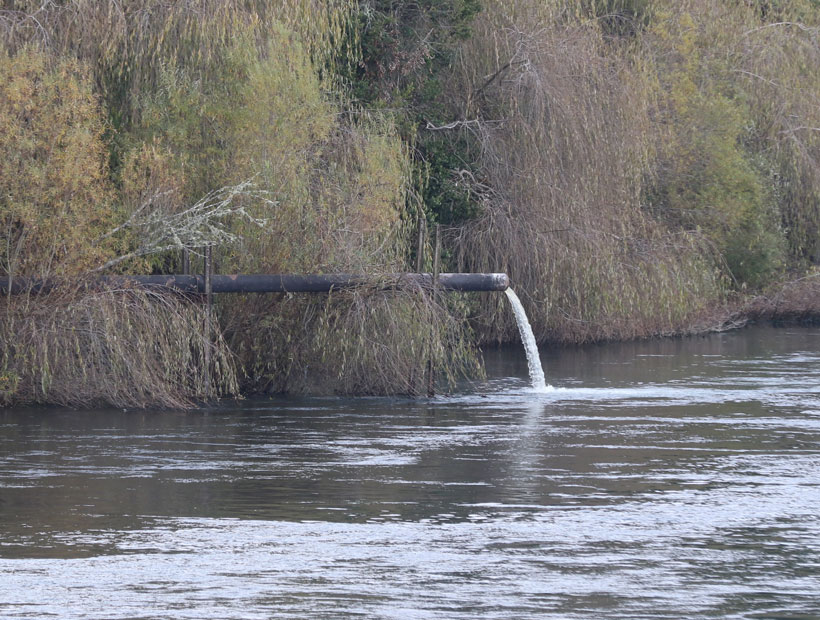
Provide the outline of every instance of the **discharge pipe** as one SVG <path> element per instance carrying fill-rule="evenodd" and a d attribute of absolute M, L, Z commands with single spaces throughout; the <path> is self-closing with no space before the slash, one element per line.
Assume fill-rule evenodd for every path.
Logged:
<path fill-rule="evenodd" d="M 335 290 L 368 286 L 374 286 L 386 289 L 413 286 L 432 287 L 434 279 L 431 273 L 402 273 L 376 276 L 349 274 L 314 274 L 302 275 L 280 274 L 255 274 L 211 275 L 211 292 L 216 293 L 290 293 L 305 292 L 324 293 Z M 132 285 L 168 288 L 185 293 L 206 293 L 205 277 L 199 275 L 124 275 L 120 276 L 102 276 L 94 280 L 109 285 Z M 454 291 L 505 291 L 509 286 L 509 277 L 504 273 L 441 273 L 438 277 L 438 287 L 443 290 Z M 0 294 L 39 293 L 47 293 L 61 284 L 65 279 L 50 278 L 45 280 L 25 277 L 0 278 Z"/>

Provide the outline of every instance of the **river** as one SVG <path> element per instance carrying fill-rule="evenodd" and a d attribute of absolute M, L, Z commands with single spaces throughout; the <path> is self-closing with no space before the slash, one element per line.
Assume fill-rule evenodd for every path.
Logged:
<path fill-rule="evenodd" d="M 37 409 L 0 410 L 0 618 L 188 619 L 347 618 L 379 619 L 820 618 L 820 328 L 755 328 L 703 337 L 541 351 L 551 392 L 535 394 L 529 388 L 522 347 L 487 352 L 488 381 L 428 400 L 364 398 L 281 398 L 245 401 L 194 412 Z"/>

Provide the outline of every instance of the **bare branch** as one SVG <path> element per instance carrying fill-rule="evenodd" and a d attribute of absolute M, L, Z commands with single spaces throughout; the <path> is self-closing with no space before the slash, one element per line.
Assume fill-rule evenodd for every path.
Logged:
<path fill-rule="evenodd" d="M 238 199 L 254 199 L 270 206 L 277 206 L 276 202 L 270 199 L 268 192 L 254 189 L 252 181 L 248 180 L 234 186 L 227 186 L 209 193 L 192 206 L 178 213 L 167 213 L 159 209 L 151 209 L 158 195 L 154 196 L 143 204 L 122 224 L 100 237 L 97 243 L 125 229 L 137 230 L 139 246 L 131 252 L 115 257 L 92 271 L 97 272 L 110 268 L 127 260 L 171 250 L 222 245 L 234 242 L 238 237 L 228 229 L 228 219 L 239 217 L 258 227 L 266 226 L 267 220 L 253 217 Z"/>
<path fill-rule="evenodd" d="M 473 120 L 462 120 L 454 121 L 448 124 L 440 126 L 436 126 L 427 120 L 425 129 L 432 131 L 438 131 L 449 130 L 454 129 L 460 127 L 464 127 L 472 125 L 479 125 L 481 121 L 477 119 Z"/>
<path fill-rule="evenodd" d="M 746 31 L 743 36 L 748 36 L 757 32 L 776 27 L 795 27 L 802 31 L 814 34 L 818 34 L 818 29 L 810 27 L 798 22 L 778 22 L 774 23 L 766 24 Z"/>
<path fill-rule="evenodd" d="M 740 69 L 734 69 L 733 72 L 748 76 L 762 81 L 774 86 L 778 88 L 786 88 L 785 86 L 779 83 L 764 77 L 760 75 L 746 70 Z"/>

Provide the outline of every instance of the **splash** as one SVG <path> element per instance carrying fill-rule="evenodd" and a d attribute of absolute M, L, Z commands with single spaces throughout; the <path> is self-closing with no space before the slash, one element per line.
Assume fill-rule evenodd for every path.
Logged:
<path fill-rule="evenodd" d="M 528 364 L 529 373 L 533 389 L 538 392 L 548 391 L 551 387 L 547 385 L 541 363 L 536 341 L 525 311 L 517 295 L 511 288 L 507 288 L 505 292 L 512 306 L 521 338 L 525 348 Z"/>

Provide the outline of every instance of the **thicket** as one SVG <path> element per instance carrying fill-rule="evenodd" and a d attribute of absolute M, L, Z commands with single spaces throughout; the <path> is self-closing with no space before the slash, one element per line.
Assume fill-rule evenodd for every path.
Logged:
<path fill-rule="evenodd" d="M 655 139 L 655 94 L 649 71 L 630 45 L 612 41 L 602 23 L 581 10 L 569 14 L 564 5 L 520 2 L 513 7 L 498 4 L 485 11 L 459 66 L 457 91 L 466 94 L 461 103 L 463 119 L 477 121 L 458 130 L 475 132 L 482 144 L 481 162 L 483 214 L 459 230 L 454 240 L 459 265 L 468 270 L 507 270 L 526 307 L 539 340 L 575 342 L 674 333 L 688 329 L 722 298 L 723 286 L 715 265 L 716 251 L 696 230 L 668 226 L 648 212 L 644 200 L 652 180 L 660 146 Z M 483 309 L 481 330 L 487 338 L 512 339 L 516 327 L 493 298 Z"/>
<path fill-rule="evenodd" d="M 527 307 L 539 340 L 573 342 L 685 332 L 719 320 L 719 309 L 739 295 L 799 274 L 818 260 L 818 118 L 818 33 L 819 5 L 811 1 L 790 3 L 641 0 L 607 0 L 488 2 L 473 24 L 473 36 L 462 48 L 450 91 L 457 94 L 450 124 L 454 143 L 468 133 L 482 148 L 474 171 L 465 180 L 481 204 L 480 215 L 453 232 L 452 248 L 460 269 L 507 270 Z M 514 339 L 515 328 L 496 299 L 489 297 L 476 314 L 485 339 Z"/>
<path fill-rule="evenodd" d="M 184 406 L 217 395 L 259 391 L 315 390 L 358 393 L 417 393 L 426 389 L 428 360 L 441 380 L 480 372 L 474 343 L 516 340 L 517 332 L 502 295 L 444 297 L 424 289 L 393 291 L 377 285 L 380 277 L 414 268 L 419 251 L 431 268 L 430 235 L 416 248 L 417 228 L 444 227 L 444 268 L 508 272 L 541 341 L 576 342 L 707 330 L 748 297 L 792 279 L 788 294 L 768 293 L 804 316 L 810 309 L 820 250 L 820 9 L 817 0 L 441 0 L 221 0 L 116 2 L 3 0 L 0 11 L 0 276 L 72 277 L 77 284 L 44 296 L 6 296 L 0 302 L 0 398 L 5 402 Z M 326 296 L 236 296 L 218 300 L 215 333 L 207 338 L 201 308 L 186 297 L 90 284 L 97 273 L 177 273 L 184 248 L 197 258 L 209 245 L 219 272 L 353 272 L 374 274 L 374 287 Z M 768 316 L 760 295 L 749 313 Z"/>
<path fill-rule="evenodd" d="M 337 82 L 350 53 L 338 41 L 356 42 L 351 4 L 290 1 L 166 3 L 147 0 L 126 5 L 78 1 L 66 5 L 14 2 L 0 14 L 4 34 L 2 94 L 5 149 L 11 156 L 0 163 L 0 212 L 6 230 L 3 275 L 79 275 L 114 269 L 122 272 L 177 271 L 181 248 L 195 253 L 210 245 L 221 272 L 344 272 L 382 274 L 404 270 L 408 255 L 406 197 L 411 175 L 408 154 L 390 114 L 363 110 L 351 103 Z M 475 351 L 454 306 L 425 289 L 397 292 L 377 288 L 313 299 L 302 296 L 234 297 L 219 301 L 217 331 L 211 341 L 204 336 L 202 311 L 188 300 L 152 292 L 107 290 L 77 285 L 51 297 L 20 296 L 3 298 L 2 396 L 6 402 L 110 403 L 129 405 L 188 405 L 199 399 L 250 390 L 319 388 L 338 392 L 409 393 L 424 390 L 429 367 L 442 382 L 476 369 Z M 55 132 L 77 133 L 83 140 L 54 141 Z M 30 178 L 20 177 L 19 167 L 31 168 Z M 211 368 L 202 364 L 210 348 Z"/>
<path fill-rule="evenodd" d="M 471 38 L 473 21 L 483 8 L 480 0 L 361 0 L 355 12 L 355 21 L 360 59 L 358 63 L 345 66 L 344 79 L 357 103 L 367 109 L 389 109 L 393 114 L 401 137 L 409 147 L 413 171 L 412 196 L 423 215 L 422 225 L 430 226 L 435 223 L 456 226 L 475 215 L 477 205 L 468 187 L 461 182 L 461 177 L 471 175 L 477 165 L 478 147 L 471 135 L 463 134 L 454 140 L 442 134 L 442 127 L 451 122 L 453 95 L 451 82 L 453 64 L 461 52 L 463 43 Z"/>

